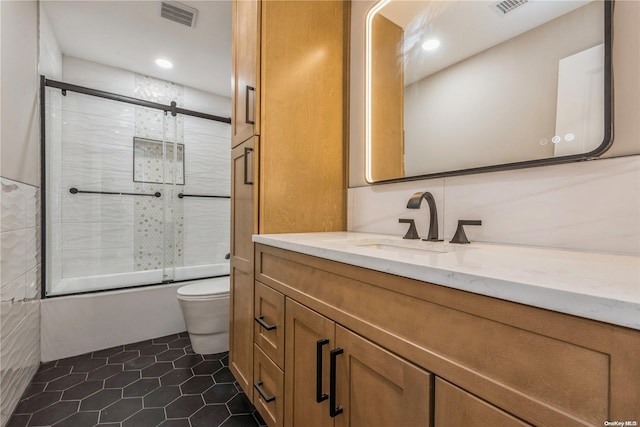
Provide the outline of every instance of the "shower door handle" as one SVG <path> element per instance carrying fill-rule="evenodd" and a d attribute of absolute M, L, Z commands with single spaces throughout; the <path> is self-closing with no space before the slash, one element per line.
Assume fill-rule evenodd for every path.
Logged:
<path fill-rule="evenodd" d="M 247 147 L 245 147 L 244 150 L 244 184 L 249 185 L 253 185 L 253 168 L 252 166 L 251 169 L 252 169 L 251 180 L 249 180 L 249 164 L 248 159 L 249 155 L 253 153 L 253 148 Z M 253 167 L 253 165 L 253 160 L 251 163 Z"/>

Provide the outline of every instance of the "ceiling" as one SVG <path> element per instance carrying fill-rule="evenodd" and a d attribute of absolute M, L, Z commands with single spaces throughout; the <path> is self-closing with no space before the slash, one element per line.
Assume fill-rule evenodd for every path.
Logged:
<path fill-rule="evenodd" d="M 231 2 L 222 0 L 200 1 L 182 1 L 181 3 L 198 10 L 195 29 L 160 17 L 160 1 L 103 1 L 99 0 L 67 1 L 46 0 L 41 2 L 52 26 L 63 54 L 81 58 L 155 77 L 229 97 L 231 93 Z M 171 60 L 174 65 L 172 69 L 162 69 L 155 64 L 155 59 L 161 57 Z"/>
<path fill-rule="evenodd" d="M 454 1 L 413 0 L 409 1 L 395 0 L 384 6 L 380 13 L 404 29 L 405 44 L 404 49 L 405 71 L 405 86 L 447 67 L 541 25 L 587 4 L 593 0 L 569 0 L 559 1 L 531 0 L 503 16 L 495 10 L 496 0 Z M 427 52 L 421 48 L 421 44 L 428 38 L 437 38 L 442 43 L 437 50 Z"/>

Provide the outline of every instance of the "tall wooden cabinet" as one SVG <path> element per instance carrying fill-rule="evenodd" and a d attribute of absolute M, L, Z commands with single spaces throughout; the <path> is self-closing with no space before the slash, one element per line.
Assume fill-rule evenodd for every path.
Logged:
<path fill-rule="evenodd" d="M 346 229 L 346 162 L 348 55 L 349 1 L 306 1 L 240 0 L 233 3 L 232 185 L 230 352 L 229 367 L 252 403 L 258 391 L 253 384 L 254 369 L 275 371 L 265 362 L 272 361 L 276 369 L 284 368 L 268 354 L 254 348 L 254 333 L 259 324 L 254 318 L 255 294 L 253 279 L 253 244 L 250 236 L 255 233 L 338 231 Z M 266 340 L 261 343 L 267 346 L 268 334 L 257 336 Z"/>

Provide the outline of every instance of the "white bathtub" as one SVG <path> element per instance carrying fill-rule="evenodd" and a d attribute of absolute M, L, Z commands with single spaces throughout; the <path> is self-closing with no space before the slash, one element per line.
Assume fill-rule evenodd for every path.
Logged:
<path fill-rule="evenodd" d="M 63 278 L 48 291 L 47 295 L 52 296 L 72 294 L 82 292 L 88 292 L 101 290 L 116 289 L 151 284 L 161 283 L 163 280 L 163 270 L 147 270 L 122 273 L 70 278 Z M 227 263 L 181 267 L 175 268 L 175 274 L 174 281 L 178 281 L 193 280 L 204 277 L 211 277 L 229 275 L 230 268 L 228 262 Z"/>
<path fill-rule="evenodd" d="M 184 320 L 176 295 L 177 288 L 197 281 L 185 282 L 76 295 L 72 295 L 43 299 L 41 305 L 41 357 L 44 362 L 73 356 L 98 350 L 186 331 Z M 229 281 L 229 277 L 225 276 L 204 280 L 221 281 Z"/>

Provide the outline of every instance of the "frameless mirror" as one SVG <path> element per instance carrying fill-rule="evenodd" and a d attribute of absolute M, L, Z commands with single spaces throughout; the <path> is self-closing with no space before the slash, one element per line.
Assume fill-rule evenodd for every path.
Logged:
<path fill-rule="evenodd" d="M 367 16 L 366 61 L 366 179 L 370 182 L 441 176 L 557 163 L 585 159 L 601 154 L 611 145 L 611 1 L 552 0 L 456 1 L 421 1 L 383 0 L 375 4 Z"/>

